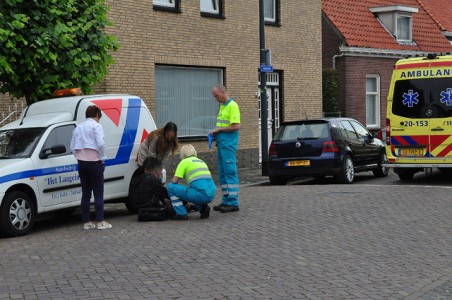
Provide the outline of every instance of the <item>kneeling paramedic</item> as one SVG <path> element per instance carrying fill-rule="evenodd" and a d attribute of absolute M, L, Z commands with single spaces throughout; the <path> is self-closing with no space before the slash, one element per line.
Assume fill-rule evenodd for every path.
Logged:
<path fill-rule="evenodd" d="M 141 175 L 135 184 L 133 194 L 132 192 L 133 201 L 136 201 L 138 208 L 138 221 L 162 221 L 174 214 L 170 200 L 166 189 L 161 182 L 162 170 L 162 165 L 161 161 L 153 157 L 147 157 L 143 163 L 144 174 Z"/>
<path fill-rule="evenodd" d="M 183 205 L 182 201 L 186 201 L 195 204 L 202 217 L 200 218 L 208 218 L 210 211 L 208 204 L 213 201 L 216 193 L 216 187 L 206 163 L 197 157 L 197 153 L 195 149 L 192 145 L 188 144 L 182 147 L 180 153 L 181 161 L 178 165 L 174 176 L 171 183 L 168 186 L 168 192 L 176 215 L 172 219 L 184 220 L 188 219 L 186 207 Z M 183 177 L 189 185 L 189 187 L 178 183 Z"/>

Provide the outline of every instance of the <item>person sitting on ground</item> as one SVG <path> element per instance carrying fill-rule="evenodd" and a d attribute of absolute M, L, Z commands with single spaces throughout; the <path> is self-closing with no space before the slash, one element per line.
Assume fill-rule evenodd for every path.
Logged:
<path fill-rule="evenodd" d="M 216 192 L 216 187 L 207 165 L 204 161 L 197 157 L 197 153 L 195 149 L 190 143 L 182 147 L 180 153 L 181 160 L 176 169 L 176 171 L 171 183 L 168 186 L 168 191 L 175 214 L 172 219 L 183 220 L 188 219 L 187 210 L 182 201 L 186 201 L 195 204 L 203 219 L 209 217 L 210 212 L 210 208 L 208 204 L 214 200 Z M 188 187 L 177 183 L 184 178 L 189 185 Z"/>
<path fill-rule="evenodd" d="M 136 184 L 136 190 L 133 194 L 134 200 L 137 204 L 138 208 L 138 221 L 159 221 L 164 220 L 174 214 L 170 200 L 166 189 L 161 182 L 162 170 L 162 165 L 161 161 L 153 157 L 149 157 L 144 160 L 143 165 L 144 173 Z"/>

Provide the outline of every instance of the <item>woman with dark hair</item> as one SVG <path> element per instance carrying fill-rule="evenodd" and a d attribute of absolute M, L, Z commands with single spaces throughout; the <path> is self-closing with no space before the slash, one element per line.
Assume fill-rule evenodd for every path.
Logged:
<path fill-rule="evenodd" d="M 151 132 L 148 136 L 142 143 L 139 150 L 138 165 L 143 166 L 144 160 L 148 157 L 152 157 L 156 158 L 162 162 L 162 166 L 166 162 L 170 155 L 174 155 L 178 148 L 177 125 L 172 122 L 168 122 L 164 127 L 155 130 Z"/>

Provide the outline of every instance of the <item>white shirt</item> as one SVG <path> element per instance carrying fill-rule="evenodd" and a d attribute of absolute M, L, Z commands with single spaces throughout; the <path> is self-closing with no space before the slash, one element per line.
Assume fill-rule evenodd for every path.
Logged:
<path fill-rule="evenodd" d="M 97 151 L 100 160 L 104 161 L 107 158 L 105 153 L 105 149 L 104 134 L 102 126 L 92 118 L 88 118 L 76 127 L 73 132 L 71 143 L 71 150 L 74 155 L 77 155 L 77 150 L 88 149 L 92 149 Z"/>

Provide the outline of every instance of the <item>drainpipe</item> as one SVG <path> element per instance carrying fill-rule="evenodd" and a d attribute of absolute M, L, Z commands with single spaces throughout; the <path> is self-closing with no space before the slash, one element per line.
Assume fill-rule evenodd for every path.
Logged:
<path fill-rule="evenodd" d="M 332 61 L 332 65 L 333 69 L 337 70 L 336 69 L 336 59 L 340 57 L 343 57 L 344 55 L 344 53 L 340 53 L 342 54 L 334 55 Z"/>

